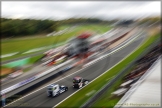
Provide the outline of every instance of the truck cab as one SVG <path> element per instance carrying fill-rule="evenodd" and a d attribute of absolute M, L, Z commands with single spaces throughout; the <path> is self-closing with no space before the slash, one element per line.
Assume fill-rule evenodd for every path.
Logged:
<path fill-rule="evenodd" d="M 54 97 L 59 95 L 64 92 L 68 90 L 68 87 L 67 87 L 63 85 L 60 86 L 59 84 L 52 84 L 48 86 L 47 89 L 47 96 L 50 97 Z"/>
<path fill-rule="evenodd" d="M 84 79 L 81 77 L 77 77 L 79 76 L 73 78 L 73 88 L 82 88 L 83 86 L 88 84 L 89 82 L 89 81 Z"/>

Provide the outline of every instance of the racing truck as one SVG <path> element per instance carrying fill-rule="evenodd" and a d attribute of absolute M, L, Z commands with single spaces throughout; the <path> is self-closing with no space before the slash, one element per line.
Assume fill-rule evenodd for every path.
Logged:
<path fill-rule="evenodd" d="M 88 84 L 90 82 L 88 80 L 84 79 L 81 77 L 77 77 L 79 76 L 73 78 L 73 88 L 82 88 L 83 86 Z"/>
<path fill-rule="evenodd" d="M 47 89 L 47 96 L 49 97 L 53 97 L 57 96 L 66 91 L 68 91 L 68 87 L 63 85 L 60 86 L 59 84 L 52 84 L 48 86 Z"/>

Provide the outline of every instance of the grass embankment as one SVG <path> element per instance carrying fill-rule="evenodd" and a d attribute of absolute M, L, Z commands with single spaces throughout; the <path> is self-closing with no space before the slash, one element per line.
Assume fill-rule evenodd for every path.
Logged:
<path fill-rule="evenodd" d="M 61 107 L 79 107 L 83 104 L 95 94 L 93 93 L 92 95 L 88 96 L 86 96 L 86 94 L 91 92 L 95 90 L 96 92 L 107 83 L 110 81 L 113 76 L 117 74 L 133 60 L 137 58 L 143 51 L 157 39 L 159 39 L 160 35 L 159 33 L 158 35 L 149 37 L 147 39 L 139 48 L 128 57 L 122 61 L 114 67 L 101 76 L 97 79 L 84 88 L 80 90 L 80 91 L 76 93 L 66 100 L 62 102 L 62 103 L 57 106 L 58 108 Z M 105 104 L 104 104 L 106 107 L 113 106 L 115 102 L 119 101 L 117 100 L 116 100 L 112 102 L 107 102 L 106 106 Z"/>
<path fill-rule="evenodd" d="M 68 31 L 58 36 L 54 36 L 46 37 L 46 36 L 39 38 L 34 38 L 20 39 L 16 39 L 2 40 L 1 45 L 1 55 L 8 54 L 16 52 L 20 52 L 19 53 L 10 57 L 6 57 L 1 59 L 2 61 L 11 59 L 23 56 L 29 54 L 22 54 L 25 52 L 32 49 L 44 47 L 50 46 L 53 47 L 55 47 L 53 46 L 59 43 L 67 41 L 70 38 L 74 36 L 78 35 L 83 32 L 88 31 L 96 32 L 101 33 L 103 33 L 111 29 L 111 27 L 106 25 L 92 24 L 94 25 L 90 24 L 92 25 L 83 25 L 77 26 L 74 28 L 73 28 L 71 32 Z M 70 27 L 72 26 L 64 26 L 59 29 L 62 30 L 66 28 Z M 46 50 L 49 49 L 48 47 Z"/>

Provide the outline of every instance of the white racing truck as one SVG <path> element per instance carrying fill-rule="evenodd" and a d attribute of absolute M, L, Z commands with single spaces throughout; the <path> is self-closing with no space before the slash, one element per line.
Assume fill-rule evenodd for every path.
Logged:
<path fill-rule="evenodd" d="M 47 89 L 47 96 L 49 97 L 53 97 L 57 96 L 62 93 L 68 90 L 68 87 L 67 87 L 63 85 L 60 86 L 59 84 L 52 84 L 48 86 Z"/>

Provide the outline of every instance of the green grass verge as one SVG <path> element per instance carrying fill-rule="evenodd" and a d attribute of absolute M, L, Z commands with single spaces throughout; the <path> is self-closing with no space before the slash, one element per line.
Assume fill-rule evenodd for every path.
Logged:
<path fill-rule="evenodd" d="M 10 60 L 21 57 L 24 57 L 30 54 L 35 54 L 35 52 L 31 52 L 33 53 L 29 53 L 25 54 L 19 53 L 15 55 L 3 58 L 1 58 L 1 61 L 5 61 Z M 45 51 L 47 50 L 43 50 L 41 51 Z M 42 54 L 41 53 L 41 55 L 42 55 Z"/>
<path fill-rule="evenodd" d="M 36 51 L 37 52 L 32 52 L 28 53 L 20 52 L 12 56 L 7 57 L 3 58 L 1 58 L 1 61 L 11 60 L 15 58 L 22 57 L 24 57 L 30 54 L 34 54 L 37 53 L 42 52 L 42 54 L 39 54 L 38 56 L 43 54 L 44 51 L 45 52 L 50 49 L 53 48 L 58 47 L 58 46 L 66 44 L 67 43 L 60 43 L 52 46 L 49 46 L 49 47 L 42 50 Z M 23 55 L 23 53 L 24 53 L 24 54 Z"/>
<path fill-rule="evenodd" d="M 42 54 L 34 57 L 32 57 L 30 59 L 29 64 L 32 64 L 36 62 L 42 57 L 45 55 Z"/>
<path fill-rule="evenodd" d="M 101 76 L 96 80 L 91 83 L 87 86 L 82 89 L 78 92 L 71 96 L 71 97 L 64 101 L 56 107 L 59 107 L 57 108 L 62 107 L 79 107 L 83 104 L 95 94 L 90 95 L 92 96 L 87 96 L 85 95 L 93 90 L 96 90 L 97 91 L 107 83 L 109 82 L 109 80 L 107 81 L 105 80 L 110 78 L 112 77 L 118 73 L 133 60 L 137 58 L 146 48 L 147 47 L 152 44 L 155 40 L 160 38 L 160 34 L 159 34 L 155 36 L 149 36 L 147 40 L 134 52 L 128 57 L 122 61 L 117 65 L 113 68 Z"/>

